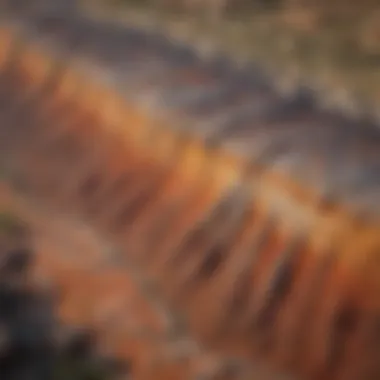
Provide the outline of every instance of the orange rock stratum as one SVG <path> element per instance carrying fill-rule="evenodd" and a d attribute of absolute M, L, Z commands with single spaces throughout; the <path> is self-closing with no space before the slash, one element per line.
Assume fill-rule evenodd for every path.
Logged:
<path fill-rule="evenodd" d="M 96 20 L 74 8 L 59 8 L 54 1 L 25 2 L 3 1 L 0 28 L 0 145 L 2 165 L 17 190 L 43 214 L 47 230 L 61 231 L 55 238 L 39 240 L 40 266 L 65 287 L 70 297 L 62 303 L 62 315 L 104 328 L 104 320 L 115 319 L 105 330 L 104 339 L 112 339 L 114 349 L 134 357 L 137 379 L 204 379 L 214 378 L 237 379 L 281 379 L 280 372 L 305 380 L 374 380 L 380 378 L 380 127 L 369 120 L 353 120 L 337 112 L 318 108 L 308 88 L 286 96 L 277 93 L 266 75 L 256 66 L 237 67 L 231 57 L 200 58 L 191 48 L 174 43 L 162 35 Z M 92 248 L 69 248 L 82 227 L 97 239 Z M 259 364 L 271 373 L 261 375 Z"/>

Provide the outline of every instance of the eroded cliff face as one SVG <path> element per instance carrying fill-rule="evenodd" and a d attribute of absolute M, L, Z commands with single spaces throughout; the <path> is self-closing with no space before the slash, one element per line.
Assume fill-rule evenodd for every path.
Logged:
<path fill-rule="evenodd" d="M 193 46 L 183 45 L 153 30 L 102 21 L 75 9 L 17 8 L 14 2 L 4 15 L 0 30 L 0 107 L 1 159 L 4 175 L 21 196 L 12 203 L 34 229 L 40 272 L 52 277 L 68 293 L 59 306 L 64 320 L 80 321 L 101 334 L 101 346 L 131 362 L 135 379 L 171 378 L 240 379 L 257 377 L 278 380 L 284 372 L 305 379 L 371 379 L 379 374 L 379 345 L 377 334 L 379 313 L 379 179 L 380 131 L 375 120 L 354 119 L 338 111 L 319 108 L 312 90 L 305 87 L 286 95 L 277 92 L 271 75 L 253 64 L 238 66 L 233 55 L 201 56 Z"/>
<path fill-rule="evenodd" d="M 290 378 L 276 373 L 259 363 L 246 362 L 238 357 L 221 356 L 216 352 L 199 345 L 169 309 L 152 284 L 138 269 L 125 260 L 123 252 L 101 240 L 86 226 L 70 219 L 60 218 L 26 200 L 4 184 L 1 190 L 2 223 L 2 242 L 3 252 L 12 262 L 19 259 L 20 254 L 27 251 L 30 261 L 13 278 L 23 281 L 21 291 L 34 291 L 41 303 L 32 303 L 12 295 L 12 301 L 25 315 L 14 328 L 26 330 L 25 340 L 30 350 L 22 357 L 18 350 L 8 353 L 13 357 L 13 364 L 5 368 L 0 359 L 0 375 L 7 380 L 10 372 L 19 380 L 24 372 L 28 370 L 32 379 L 41 379 L 42 374 L 48 379 L 76 380 L 97 379 L 103 380 L 116 379 L 210 379 L 214 380 L 251 379 L 286 380 Z M 9 228 L 9 220 L 5 220 L 4 215 L 14 221 L 27 233 L 27 240 L 18 232 L 16 236 Z M 34 307 L 40 319 L 28 319 L 27 307 Z M 28 332 L 39 334 L 39 340 L 30 342 Z M 2 284 L 10 282 L 2 266 Z M 9 325 L 4 325 L 4 334 L 10 334 Z M 40 330 L 36 331 L 33 323 L 39 323 Z M 18 313 L 13 312 L 12 319 Z"/>
<path fill-rule="evenodd" d="M 63 275 L 57 276 L 54 272 L 54 265 L 45 263 L 46 257 L 53 262 L 59 262 L 59 255 L 53 246 L 64 250 L 60 241 L 56 239 L 53 245 L 41 244 L 41 236 L 46 243 L 50 235 L 46 228 L 50 221 L 41 219 L 41 215 L 35 212 L 28 212 L 24 204 L 19 208 L 21 203 L 16 201 L 14 192 L 1 182 L 0 199 L 1 208 L 0 219 L 0 315 L 1 334 L 0 357 L 0 375 L 2 379 L 20 380 L 27 378 L 31 380 L 51 379 L 74 380 L 97 379 L 101 380 L 114 379 L 129 375 L 128 361 L 122 360 L 101 349 L 98 333 L 88 324 L 78 317 L 84 313 L 79 309 L 76 318 L 69 318 L 66 313 L 61 311 L 65 306 L 64 300 L 67 296 L 71 303 L 80 283 L 74 284 L 73 280 L 68 282 L 76 289 L 70 292 L 62 279 L 70 278 L 70 271 L 65 270 L 63 263 L 59 264 Z M 71 234 L 72 249 L 80 240 Z M 54 235 L 63 238 L 64 234 L 59 232 Z M 66 255 L 75 252 L 66 249 Z"/>

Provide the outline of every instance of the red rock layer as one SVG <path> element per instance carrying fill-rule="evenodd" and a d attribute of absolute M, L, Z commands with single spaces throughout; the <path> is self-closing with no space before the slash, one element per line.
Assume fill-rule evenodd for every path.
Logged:
<path fill-rule="evenodd" d="M 193 339 L 221 355 L 236 355 L 244 359 L 259 358 L 277 368 L 311 379 L 370 379 L 379 375 L 380 340 L 376 337 L 380 308 L 379 299 L 378 260 L 380 256 L 377 161 L 380 143 L 379 130 L 373 125 L 357 125 L 345 118 L 319 112 L 307 102 L 301 108 L 295 99 L 289 102 L 276 96 L 265 84 L 250 83 L 248 90 L 231 95 L 248 99 L 247 108 L 227 108 L 218 121 L 232 113 L 231 125 L 221 126 L 201 117 L 216 105 L 231 104 L 227 92 L 244 77 L 223 75 L 216 67 L 188 58 L 188 52 L 138 31 L 130 31 L 130 40 L 122 33 L 85 19 L 74 25 L 64 20 L 51 32 L 46 14 L 22 30 L 5 24 L 0 35 L 1 88 L 1 128 L 4 160 L 19 186 L 55 212 L 88 223 L 94 230 L 120 247 L 124 257 L 138 267 L 155 285 L 172 312 L 184 320 Z M 104 50 L 119 38 L 125 42 L 124 47 L 128 52 L 124 77 L 109 75 L 96 53 L 101 51 L 106 61 L 116 57 Z M 91 40 L 76 40 L 69 30 L 80 25 L 99 49 L 92 49 Z M 131 86 L 129 96 L 123 95 L 120 86 L 108 84 L 117 79 Z M 144 81 L 135 78 L 133 69 L 148 64 Z M 174 69 L 165 57 L 173 55 L 183 63 Z M 69 40 L 77 55 L 59 50 Z M 219 93 L 217 80 L 228 83 L 226 92 Z M 145 106 L 149 96 L 154 100 L 155 113 Z M 341 158 L 336 160 L 334 143 Z"/>

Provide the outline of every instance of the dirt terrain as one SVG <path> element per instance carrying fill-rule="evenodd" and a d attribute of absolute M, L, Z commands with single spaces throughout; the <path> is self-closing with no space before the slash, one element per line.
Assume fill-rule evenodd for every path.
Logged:
<path fill-rule="evenodd" d="M 52 379 L 57 380 L 99 380 L 124 378 L 131 373 L 127 361 L 117 360 L 115 356 L 100 349 L 97 332 L 82 318 L 83 314 L 80 310 L 73 316 L 63 310 L 68 307 L 76 309 L 74 292 L 78 290 L 78 282 L 74 290 L 65 286 L 71 271 L 64 269 L 63 261 L 54 261 L 54 257 L 58 258 L 54 247 L 62 247 L 61 242 L 54 240 L 46 229 L 47 221 L 37 217 L 35 212 L 32 219 L 24 205 L 21 212 L 15 201 L 14 192 L 5 184 L 1 183 L 0 197 L 1 201 L 0 226 L 0 252 L 1 256 L 0 273 L 0 314 L 1 336 L 0 359 L 0 375 L 2 379 L 13 380 L 27 379 L 32 380 Z M 38 231 L 37 220 L 44 223 L 44 244 L 40 238 L 42 231 Z M 56 265 L 65 271 L 58 277 L 54 270 Z M 75 233 L 70 238 L 75 246 Z M 56 243 L 45 244 L 49 238 Z M 44 261 L 47 256 L 51 261 Z M 70 280 L 70 285 L 76 285 Z"/>
<path fill-rule="evenodd" d="M 184 330 L 173 325 L 169 312 L 154 293 L 149 283 L 142 283 L 136 268 L 129 268 L 114 248 L 108 247 L 83 225 L 75 225 L 71 219 L 58 218 L 46 210 L 36 209 L 33 203 L 18 194 L 6 183 L 2 183 L 0 190 L 3 241 L 13 241 L 16 246 L 24 244 L 33 254 L 33 261 L 29 271 L 28 277 L 38 284 L 44 294 L 47 290 L 54 306 L 51 311 L 59 323 L 72 329 L 89 334 L 90 339 L 86 346 L 88 351 L 96 354 L 89 363 L 85 356 L 79 354 L 71 359 L 61 358 L 55 363 L 53 380 L 83 380 L 128 379 L 132 380 L 179 379 L 231 380 L 235 379 L 288 380 L 287 377 L 275 374 L 259 365 L 221 357 L 199 346 Z M 27 231 L 27 241 L 20 236 L 13 237 L 9 231 L 12 222 Z M 54 333 L 49 339 L 53 342 L 57 339 L 65 339 Z M 102 358 L 108 358 L 113 365 L 105 365 Z M 0 364 L 0 374 L 4 373 Z"/>
<path fill-rule="evenodd" d="M 98 352 L 124 362 L 124 377 L 140 380 L 159 379 L 259 379 L 282 380 L 286 372 L 307 380 L 371 380 L 379 375 L 380 342 L 377 337 L 380 314 L 378 264 L 380 255 L 379 222 L 379 126 L 372 118 L 352 118 L 337 111 L 320 108 L 311 93 L 302 88 L 284 96 L 257 66 L 239 66 L 235 55 L 208 58 L 171 39 L 169 30 L 163 35 L 139 24 L 128 27 L 104 22 L 93 15 L 37 10 L 23 13 L 12 5 L 0 29 L 0 135 L 1 173 L 4 180 L 1 196 L 3 212 L 24 221 L 30 232 L 30 245 L 35 253 L 35 278 L 55 289 L 56 313 L 64 324 L 84 326 L 95 334 Z"/>

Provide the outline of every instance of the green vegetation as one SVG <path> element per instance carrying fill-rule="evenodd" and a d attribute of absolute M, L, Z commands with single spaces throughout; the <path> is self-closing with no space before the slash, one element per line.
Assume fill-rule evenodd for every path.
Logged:
<path fill-rule="evenodd" d="M 109 380 L 113 378 L 111 371 L 107 371 L 106 369 L 102 368 L 96 363 L 83 361 L 84 360 L 76 360 L 63 358 L 57 362 L 54 371 L 53 380 Z"/>
<path fill-rule="evenodd" d="M 4 236 L 6 235 L 10 237 L 15 237 L 19 238 L 24 235 L 26 231 L 26 227 L 25 226 L 16 215 L 13 214 L 13 213 L 6 210 L 2 210 L 1 212 L 0 210 L 0 236 Z"/>

